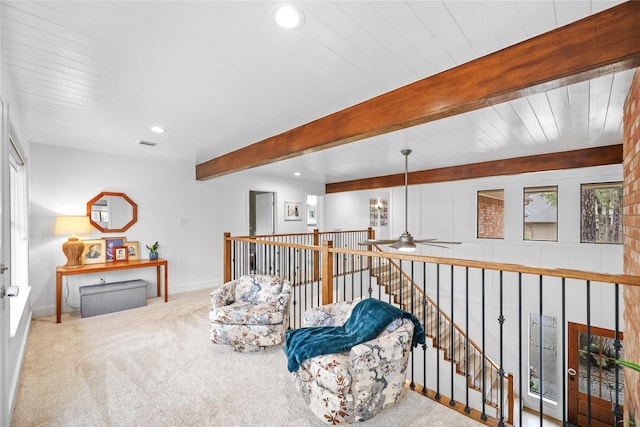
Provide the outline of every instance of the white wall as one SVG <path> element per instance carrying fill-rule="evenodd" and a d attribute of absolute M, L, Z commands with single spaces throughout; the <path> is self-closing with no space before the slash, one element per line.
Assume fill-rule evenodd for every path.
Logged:
<path fill-rule="evenodd" d="M 325 196 L 324 206 L 325 218 L 325 229 L 321 231 L 346 230 L 358 230 L 367 229 L 370 223 L 369 210 L 369 205 L 370 199 L 381 199 L 389 201 L 389 225 L 374 227 L 377 239 L 385 239 L 390 237 L 390 231 L 392 220 L 394 203 L 390 201 L 391 194 L 389 189 L 381 190 L 366 190 L 340 193 L 336 193 Z M 402 213 L 404 210 L 404 192 L 402 192 L 402 198 L 400 200 L 402 204 Z M 404 218 L 404 212 L 400 216 Z"/>
<path fill-rule="evenodd" d="M 32 144 L 30 193 L 31 209 L 31 265 L 30 272 L 34 317 L 45 316 L 55 314 L 55 268 L 67 261 L 60 247 L 67 238 L 53 234 L 56 215 L 85 215 L 87 201 L 103 191 L 125 192 L 138 206 L 138 222 L 124 233 L 100 233 L 96 230 L 89 238 L 125 236 L 129 241 L 138 241 L 142 258 L 148 257 L 145 245 L 160 241 L 159 255 L 169 261 L 169 294 L 204 288 L 212 288 L 222 282 L 222 237 L 224 232 L 230 232 L 234 235 L 248 235 L 248 196 L 250 190 L 277 192 L 278 206 L 277 233 L 302 233 L 306 230 L 304 221 L 283 221 L 284 201 L 304 201 L 306 193 L 322 194 L 325 188 L 322 184 L 294 179 L 288 180 L 265 177 L 256 172 L 247 171 L 201 182 L 195 180 L 195 164 L 188 162 L 148 158 L 142 159 L 81 150 L 55 147 L 44 144 Z M 99 282 L 102 277 L 107 281 L 141 278 L 149 282 L 148 295 L 155 295 L 155 269 L 139 269 L 96 275 L 65 276 L 62 290 L 69 289 L 69 306 L 79 306 L 78 287 Z M 63 301 L 63 312 L 72 311 Z"/>
<path fill-rule="evenodd" d="M 513 263 L 552 268 L 557 267 L 612 273 L 622 273 L 623 253 L 622 245 L 580 243 L 580 183 L 622 181 L 622 165 L 613 165 L 560 171 L 554 171 L 413 186 L 409 186 L 409 205 L 408 230 L 416 238 L 433 238 L 463 242 L 448 249 L 419 246 L 420 254 Z M 558 214 L 558 242 L 523 241 L 523 187 L 557 185 L 559 197 Z M 369 199 L 385 194 L 384 190 L 373 190 L 328 194 L 325 198 L 326 221 L 327 228 L 356 229 L 368 227 L 369 221 L 368 211 Z M 477 191 L 490 189 L 505 189 L 505 238 L 501 240 L 476 238 L 477 209 L 476 205 Z M 385 189 L 390 192 L 389 234 L 391 238 L 399 236 L 405 229 L 405 201 L 404 186 Z"/>

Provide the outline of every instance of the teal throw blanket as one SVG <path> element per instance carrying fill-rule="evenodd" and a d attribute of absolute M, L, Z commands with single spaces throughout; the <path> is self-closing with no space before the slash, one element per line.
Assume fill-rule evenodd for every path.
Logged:
<path fill-rule="evenodd" d="M 343 326 L 329 327 L 310 327 L 291 330 L 287 331 L 283 347 L 288 359 L 288 371 L 293 372 L 298 370 L 301 362 L 306 359 L 324 354 L 340 353 L 349 350 L 354 346 L 370 340 L 376 337 L 394 320 L 400 318 L 410 319 L 414 325 L 414 329 L 412 341 L 412 347 L 425 343 L 424 329 L 416 316 L 385 302 L 372 298 L 368 298 L 356 304 L 350 316 Z"/>

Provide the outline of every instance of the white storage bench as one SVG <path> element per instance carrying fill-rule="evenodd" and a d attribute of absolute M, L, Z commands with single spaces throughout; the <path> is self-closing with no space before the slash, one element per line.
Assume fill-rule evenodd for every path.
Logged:
<path fill-rule="evenodd" d="M 145 281 L 139 279 L 126 281 L 83 286 L 79 288 L 81 307 L 81 314 L 82 318 L 145 306 L 147 294 L 147 285 Z"/>

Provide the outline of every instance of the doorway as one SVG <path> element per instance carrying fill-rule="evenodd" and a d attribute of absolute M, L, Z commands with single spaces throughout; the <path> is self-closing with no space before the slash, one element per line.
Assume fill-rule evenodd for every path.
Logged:
<path fill-rule="evenodd" d="M 249 191 L 249 236 L 259 236 L 275 234 L 276 230 L 275 217 L 276 219 L 276 193 L 263 191 Z M 255 244 L 251 243 L 249 250 L 249 268 L 252 273 L 256 271 L 256 265 L 261 261 L 257 259 L 260 256 L 256 252 Z"/>
<path fill-rule="evenodd" d="M 588 340 L 586 325 L 569 322 L 568 327 L 568 405 L 568 421 L 573 425 L 590 425 L 594 427 L 615 426 L 615 419 L 613 410 L 616 403 L 616 371 L 618 378 L 619 388 L 617 392 L 617 400 L 622 415 L 624 396 L 624 376 L 621 368 L 615 362 L 616 357 L 615 348 L 615 331 L 590 326 L 590 340 Z M 590 419 L 589 423 L 589 411 L 588 398 L 590 393 L 591 398 Z M 622 346 L 619 351 L 618 358 L 623 359 Z M 619 339 L 622 344 L 623 335 L 620 331 Z"/>

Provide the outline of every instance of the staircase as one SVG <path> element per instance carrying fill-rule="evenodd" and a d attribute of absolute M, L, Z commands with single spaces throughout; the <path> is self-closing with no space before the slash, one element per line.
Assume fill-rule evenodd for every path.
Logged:
<path fill-rule="evenodd" d="M 412 313 L 422 322 L 427 340 L 427 347 L 439 349 L 445 361 L 453 364 L 455 373 L 460 377 L 458 381 L 462 388 L 467 387 L 478 394 L 478 401 L 482 403 L 483 381 L 485 385 L 484 392 L 484 398 L 486 413 L 500 420 L 500 403 L 501 398 L 499 366 L 487 356 L 482 353 L 481 347 L 466 337 L 464 331 L 458 327 L 442 309 L 438 310 L 436 303 L 431 299 L 401 271 L 399 267 L 394 262 L 390 261 L 371 268 L 372 279 L 392 298 L 394 303 L 404 310 Z M 502 381 L 504 385 L 502 393 L 504 416 L 505 421 L 511 424 L 513 417 L 513 386 L 512 375 L 507 375 Z M 463 382 L 467 375 L 467 384 Z"/>

